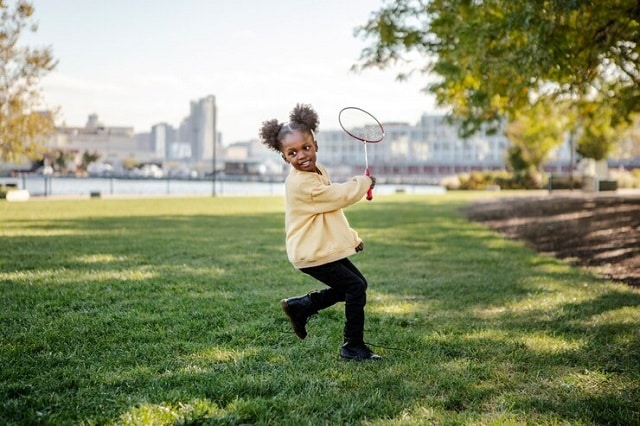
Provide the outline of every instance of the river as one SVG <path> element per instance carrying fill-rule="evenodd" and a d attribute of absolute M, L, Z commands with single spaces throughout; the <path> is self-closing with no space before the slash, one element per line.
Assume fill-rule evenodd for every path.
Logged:
<path fill-rule="evenodd" d="M 125 195 L 130 196 L 141 195 L 185 195 L 248 196 L 279 196 L 284 195 L 284 182 L 254 182 L 219 180 L 215 181 L 215 193 L 213 189 L 213 182 L 209 180 L 151 179 L 108 178 L 95 178 L 55 177 L 35 175 L 31 176 L 0 178 L 0 184 L 12 184 L 19 188 L 28 190 L 31 196 L 45 197 L 50 196 L 112 196 Z M 442 194 L 446 190 L 440 186 L 430 185 L 396 184 L 377 184 L 373 193 L 380 194 L 389 194 L 402 192 L 409 194 Z"/>

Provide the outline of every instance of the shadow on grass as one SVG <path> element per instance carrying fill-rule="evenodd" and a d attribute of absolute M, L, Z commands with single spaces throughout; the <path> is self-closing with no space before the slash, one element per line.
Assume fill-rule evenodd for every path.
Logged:
<path fill-rule="evenodd" d="M 105 217 L 17 223 L 25 235 L 3 238 L 0 248 L 13 256 L 0 258 L 3 311 L 0 315 L 3 366 L 0 383 L 0 417 L 10 423 L 144 423 L 144 418 L 167 424 L 235 423 L 358 423 L 366 420 L 418 422 L 516 420 L 522 422 L 631 423 L 638 420 L 640 393 L 638 375 L 640 293 L 596 279 L 554 259 L 542 257 L 455 214 L 456 204 L 380 202 L 348 210 L 350 220 L 366 242 L 365 252 L 353 258 L 370 281 L 366 340 L 386 347 L 377 348 L 387 358 L 381 364 L 337 362 L 343 318 L 341 306 L 330 308 L 311 320 L 306 341 L 296 340 L 278 306 L 278 299 L 322 286 L 290 267 L 284 249 L 282 214 Z"/>

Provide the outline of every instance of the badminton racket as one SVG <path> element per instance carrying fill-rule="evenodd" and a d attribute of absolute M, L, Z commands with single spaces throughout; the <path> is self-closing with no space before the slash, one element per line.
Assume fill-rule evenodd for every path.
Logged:
<path fill-rule="evenodd" d="M 358 107 L 345 107 L 339 112 L 338 119 L 341 127 L 348 135 L 364 144 L 365 166 L 365 175 L 370 177 L 370 172 L 368 160 L 367 147 L 367 143 L 379 143 L 384 139 L 385 135 L 383 126 L 372 114 Z M 366 200 L 372 200 L 373 196 L 371 187 L 367 193 Z"/>

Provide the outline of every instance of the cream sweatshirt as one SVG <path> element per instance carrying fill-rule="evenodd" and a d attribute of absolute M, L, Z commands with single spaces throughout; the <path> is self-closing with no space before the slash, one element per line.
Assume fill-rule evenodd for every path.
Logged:
<path fill-rule="evenodd" d="M 315 164 L 322 174 L 300 171 L 292 168 L 285 182 L 286 202 L 285 217 L 286 247 L 289 260 L 297 269 L 321 265 L 347 257 L 355 253 L 355 249 L 362 241 L 355 230 L 351 229 L 342 209 L 357 202 L 362 199 L 371 185 L 371 178 L 364 176 L 357 176 L 344 183 L 331 183 L 326 169 L 320 165 Z"/>

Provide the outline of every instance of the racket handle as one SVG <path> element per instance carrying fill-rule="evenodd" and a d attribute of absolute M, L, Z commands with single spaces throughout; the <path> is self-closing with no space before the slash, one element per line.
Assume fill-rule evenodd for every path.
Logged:
<path fill-rule="evenodd" d="M 369 201 L 371 201 L 373 199 L 372 188 L 369 188 L 366 195 L 366 199 Z M 368 168 L 366 168 L 365 172 L 365 176 L 370 176 L 370 172 Z"/>

